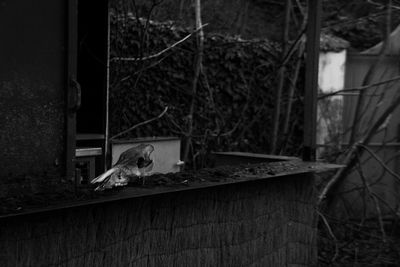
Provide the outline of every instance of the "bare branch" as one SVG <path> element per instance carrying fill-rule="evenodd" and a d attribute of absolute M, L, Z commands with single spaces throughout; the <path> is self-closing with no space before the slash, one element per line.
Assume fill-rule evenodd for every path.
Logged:
<path fill-rule="evenodd" d="M 339 182 L 342 181 L 347 174 L 354 166 L 358 157 L 354 157 L 357 153 L 361 153 L 360 148 L 360 144 L 364 145 L 368 144 L 371 139 L 379 128 L 386 120 L 389 115 L 399 106 L 400 102 L 400 94 L 397 95 L 393 102 L 389 106 L 381 115 L 370 128 L 363 138 L 361 138 L 359 142 L 355 143 L 351 148 L 347 154 L 344 163 L 345 167 L 339 170 L 329 181 L 323 189 L 318 198 L 317 206 L 321 206 L 322 202 L 326 197 L 328 193 L 338 186 Z"/>
<path fill-rule="evenodd" d="M 394 172 L 380 159 L 378 155 L 377 155 L 370 149 L 366 146 L 362 144 L 359 144 L 360 148 L 361 147 L 369 153 L 383 168 L 395 178 L 400 184 L 400 176 L 398 175 Z"/>
<path fill-rule="evenodd" d="M 188 39 L 194 34 L 200 31 L 206 26 L 208 25 L 208 23 L 200 25 L 195 31 L 194 31 L 165 49 L 155 54 L 149 56 L 136 58 L 128 57 L 115 57 L 110 60 L 113 61 L 142 61 L 149 60 L 155 58 L 156 58 L 167 52 Z"/>
<path fill-rule="evenodd" d="M 133 130 L 140 126 L 147 124 L 156 120 L 159 119 L 164 116 L 168 109 L 168 107 L 164 107 L 166 108 L 157 116 L 146 121 L 142 122 L 139 123 L 133 126 L 128 129 L 121 132 L 113 136 L 109 139 L 110 141 L 116 138 Z"/>
<path fill-rule="evenodd" d="M 398 106 L 400 103 L 400 93 L 398 92 L 395 96 L 392 102 L 383 112 L 373 124 L 361 138 L 358 137 L 362 134 L 359 132 L 360 124 L 360 120 L 362 113 L 362 108 L 364 107 L 365 95 L 366 90 L 362 90 L 359 96 L 353 121 L 353 131 L 351 132 L 350 141 L 353 145 L 347 154 L 344 162 L 345 167 L 336 172 L 336 173 L 325 186 L 319 196 L 317 204 L 319 207 L 329 192 L 335 191 L 340 184 L 346 177 L 348 173 L 352 170 L 357 162 L 358 156 L 362 156 L 362 153 L 366 150 L 365 147 L 377 132 L 381 126 Z M 392 1 L 388 0 L 387 9 L 385 38 L 377 60 L 369 69 L 363 81 L 363 86 L 366 86 L 371 83 L 373 76 L 376 72 L 377 67 L 384 58 L 390 35 L 391 9 Z M 328 199 L 327 205 L 330 206 L 334 200 L 334 199 Z M 359 142 L 355 142 L 358 138 Z"/>
<path fill-rule="evenodd" d="M 331 258 L 331 262 L 333 262 L 337 259 L 339 252 L 338 244 L 338 240 L 334 234 L 326 218 L 321 212 L 317 210 L 317 214 L 321 217 L 329 233 L 335 242 L 335 253 L 332 259 Z"/>
<path fill-rule="evenodd" d="M 135 72 L 124 77 L 119 81 L 122 82 L 129 79 L 133 76 L 141 73 L 146 70 L 150 69 L 158 65 L 170 55 L 171 54 L 167 55 L 158 60 L 152 64 L 148 66 L 144 67 L 138 71 Z"/>
<path fill-rule="evenodd" d="M 318 96 L 318 100 L 320 100 L 329 97 L 344 93 L 348 92 L 352 92 L 356 91 L 356 92 L 376 86 L 384 85 L 385 84 L 400 80 L 400 76 L 399 76 L 394 77 L 394 78 L 379 82 L 363 86 L 351 88 L 346 88 L 335 92 L 324 94 L 322 94 Z"/>
<path fill-rule="evenodd" d="M 306 17 L 306 13 L 303 6 L 302 5 L 299 0 L 295 0 L 297 6 L 304 19 L 305 20 L 306 20 L 305 17 Z"/>
<path fill-rule="evenodd" d="M 386 28 L 383 33 L 385 37 L 383 41 L 382 46 L 380 50 L 379 55 L 375 62 L 371 65 L 367 72 L 365 76 L 362 84 L 364 85 L 371 84 L 373 77 L 384 58 L 387 52 L 387 48 L 389 44 L 391 27 L 391 23 L 392 11 L 391 13 L 392 0 L 388 0 L 387 9 L 386 24 Z M 356 108 L 353 120 L 353 130 L 350 136 L 350 143 L 352 143 L 358 138 L 360 129 L 360 120 L 362 112 L 365 102 L 365 96 L 366 90 L 362 90 L 358 96 Z"/>
<path fill-rule="evenodd" d="M 375 193 L 372 194 L 385 205 L 393 214 L 395 216 L 398 218 L 400 218 L 400 214 L 385 200 L 382 197 Z"/>
<path fill-rule="evenodd" d="M 384 229 L 384 225 L 383 222 L 381 209 L 378 201 L 374 193 L 370 187 L 364 174 L 360 161 L 360 156 L 361 155 L 357 154 L 357 166 L 359 173 L 364 185 L 368 192 L 371 199 L 374 201 L 376 210 L 378 215 L 378 219 L 380 227 L 382 234 L 383 241 L 386 242 L 386 233 Z"/>
<path fill-rule="evenodd" d="M 383 4 L 379 3 L 376 2 L 371 0 L 367 0 L 368 3 L 375 5 L 382 9 L 385 7 Z M 392 5 L 391 8 L 395 9 L 399 9 L 400 11 L 400 7 L 398 6 Z"/>
<path fill-rule="evenodd" d="M 304 56 L 304 50 L 305 48 L 303 40 L 299 42 L 299 46 L 297 49 L 297 59 L 295 67 L 294 72 L 291 76 L 294 78 L 290 79 L 289 78 L 290 83 L 289 86 L 288 99 L 288 103 L 286 107 L 285 117 L 284 119 L 283 134 L 284 138 L 285 138 L 280 150 L 280 154 L 284 154 L 288 141 L 290 137 L 289 135 L 291 128 L 290 126 L 289 128 L 291 114 L 292 110 L 292 107 L 294 99 L 294 93 L 299 75 L 303 54 Z M 307 22 L 306 18 L 303 13 L 303 20 L 301 28 L 302 31 L 306 29 Z M 299 8 L 301 8 L 301 4 L 297 1 Z"/>

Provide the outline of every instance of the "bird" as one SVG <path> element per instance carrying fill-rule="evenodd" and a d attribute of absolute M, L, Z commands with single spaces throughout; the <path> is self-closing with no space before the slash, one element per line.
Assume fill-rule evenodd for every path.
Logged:
<path fill-rule="evenodd" d="M 91 182 L 91 184 L 100 184 L 93 190 L 97 191 L 101 191 L 115 187 L 127 185 L 131 177 L 138 177 L 142 178 L 142 182 L 144 186 L 145 180 L 144 175 L 145 177 L 146 173 L 152 170 L 154 164 L 152 159 L 150 158 L 150 154 L 154 151 L 154 147 L 149 144 L 141 144 L 131 148 L 121 153 L 119 158 L 112 168 L 95 178 Z"/>

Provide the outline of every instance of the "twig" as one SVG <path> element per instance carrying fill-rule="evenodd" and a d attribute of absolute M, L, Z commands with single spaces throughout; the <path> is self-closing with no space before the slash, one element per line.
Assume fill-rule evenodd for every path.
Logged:
<path fill-rule="evenodd" d="M 303 7 L 299 0 L 295 0 L 297 7 L 298 8 L 300 12 L 304 19 L 305 15 L 306 17 L 306 12 L 305 12 Z"/>
<path fill-rule="evenodd" d="M 360 161 L 360 156 L 358 152 L 357 156 L 358 168 L 359 173 L 364 185 L 368 192 L 371 199 L 374 201 L 376 210 L 378 215 L 378 219 L 383 241 L 386 242 L 386 233 L 384 229 L 384 225 L 382 217 L 382 214 L 379 203 L 374 193 L 370 187 L 364 174 Z"/>
<path fill-rule="evenodd" d="M 392 212 L 395 217 L 396 215 L 396 218 L 400 218 L 400 214 L 397 212 L 395 208 L 391 207 L 389 203 L 382 198 L 382 197 L 375 193 L 373 193 L 375 197 L 379 200 Z"/>
<path fill-rule="evenodd" d="M 357 161 L 357 157 L 354 156 L 358 153 L 363 154 L 360 150 L 360 145 L 367 145 L 371 139 L 379 128 L 386 120 L 389 115 L 399 106 L 400 100 L 400 94 L 396 95 L 393 101 L 385 111 L 380 116 L 375 122 L 372 127 L 370 127 L 365 135 L 361 138 L 359 142 L 354 142 L 357 136 L 359 127 L 360 112 L 363 105 L 365 89 L 359 96 L 354 117 L 353 126 L 353 130 L 350 137 L 350 143 L 354 143 L 349 153 L 347 154 L 345 162 L 345 167 L 339 170 L 323 189 L 318 198 L 317 205 L 319 207 L 330 191 L 334 191 L 339 185 L 342 180 L 346 177 L 348 173 L 354 166 Z M 382 60 L 385 54 L 390 34 L 391 8 L 392 1 L 389 0 L 388 4 L 386 30 L 386 37 L 384 41 L 377 61 L 371 67 L 368 71 L 364 79 L 363 84 L 369 84 L 372 78 L 372 74 L 376 72 L 377 66 Z M 328 206 L 332 205 L 333 199 L 330 199 Z"/>
<path fill-rule="evenodd" d="M 320 206 L 327 195 L 330 191 L 335 189 L 338 185 L 340 181 L 342 181 L 347 174 L 353 167 L 356 162 L 356 158 L 354 155 L 358 152 L 360 148 L 360 144 L 364 145 L 368 144 L 371 139 L 380 126 L 384 123 L 389 115 L 399 106 L 400 100 L 400 94 L 398 94 L 394 100 L 384 112 L 380 116 L 375 122 L 365 135 L 359 142 L 354 144 L 351 148 L 346 157 L 344 163 L 346 166 L 338 171 L 327 184 L 323 189 L 318 198 L 317 206 Z"/>
<path fill-rule="evenodd" d="M 149 56 L 136 58 L 128 57 L 115 57 L 110 60 L 113 61 L 142 61 L 152 59 L 160 56 L 171 49 L 185 41 L 189 38 L 194 34 L 198 32 L 208 25 L 208 23 L 204 24 L 203 24 L 194 31 L 186 36 L 182 39 L 176 42 L 170 46 L 163 50 L 155 54 Z"/>
<path fill-rule="evenodd" d="M 337 95 L 345 92 L 360 91 L 376 86 L 377 86 L 389 83 L 395 81 L 400 80 L 400 76 L 399 76 L 394 77 L 394 78 L 379 82 L 363 86 L 352 88 L 347 88 L 337 91 L 331 93 L 323 94 L 322 94 L 318 96 L 318 100 Z"/>
<path fill-rule="evenodd" d="M 361 227 L 365 223 L 365 219 L 367 216 L 367 205 L 365 196 L 366 194 L 366 189 L 370 194 L 371 192 L 369 185 L 370 186 L 369 184 L 368 184 L 366 179 L 362 168 L 362 164 L 360 159 L 360 155 L 358 153 L 357 156 L 357 167 L 359 174 L 364 186 L 362 188 L 363 210 L 363 216 L 361 219 L 360 223 Z"/>
<path fill-rule="evenodd" d="M 386 24 L 386 28 L 383 33 L 385 37 L 382 44 L 378 57 L 375 62 L 371 65 L 366 74 L 363 80 L 363 85 L 367 85 L 371 83 L 373 76 L 376 72 L 379 66 L 382 62 L 384 58 L 387 53 L 387 48 L 389 44 L 391 27 L 391 17 L 392 15 L 391 10 L 392 0 L 388 0 L 387 9 Z M 358 138 L 360 129 L 360 122 L 362 114 L 362 110 L 364 106 L 365 94 L 366 90 L 361 90 L 358 97 L 354 115 L 352 125 L 353 125 L 353 129 L 350 135 L 350 143 L 352 143 Z"/>
<path fill-rule="evenodd" d="M 138 127 L 149 123 L 154 121 L 155 120 L 159 119 L 164 116 L 168 109 L 168 105 L 159 115 L 146 121 L 142 122 L 139 123 L 133 126 L 128 129 L 121 132 L 113 136 L 109 139 L 110 141 L 116 138 L 133 130 Z"/>
<path fill-rule="evenodd" d="M 337 22 L 333 22 L 327 25 L 322 28 L 323 30 L 339 26 L 342 26 L 350 24 L 354 24 L 367 20 L 365 19 L 370 19 L 377 18 L 388 13 L 385 11 L 381 11 L 383 12 L 378 12 L 374 14 L 369 14 L 358 18 L 352 19 L 348 19 L 341 21 Z M 397 12 L 400 11 L 396 9 L 391 12 Z"/>
<path fill-rule="evenodd" d="M 170 54 L 167 55 L 158 60 L 152 64 L 141 69 L 140 70 L 126 76 L 119 81 L 122 82 L 129 79 L 133 76 L 139 74 L 144 71 L 154 67 L 161 63 L 161 62 L 167 58 Z"/>
<path fill-rule="evenodd" d="M 239 117 L 237 121 L 234 125 L 232 129 L 222 133 L 220 131 L 216 134 L 214 133 L 210 133 L 210 136 L 217 137 L 222 137 L 231 135 L 231 134 L 237 130 L 244 117 L 244 115 L 249 106 L 250 90 L 249 86 L 246 80 L 242 71 L 238 71 L 240 72 L 240 76 L 242 80 L 246 85 L 247 91 L 246 101 L 242 109 Z"/>
<path fill-rule="evenodd" d="M 300 70 L 305 47 L 304 44 L 304 39 L 299 43 L 299 47 L 297 49 L 297 59 L 293 75 L 293 79 L 289 79 L 290 83 L 289 86 L 288 99 L 288 103 L 286 107 L 286 111 L 285 114 L 283 131 L 284 141 L 280 150 L 280 154 L 284 154 L 286 149 L 287 144 L 289 140 L 289 133 L 291 133 L 290 120 L 294 98 L 294 93 L 299 75 Z M 303 16 L 303 21 L 301 27 L 301 31 L 305 30 L 307 23 L 307 19 L 304 15 L 304 11 L 303 11 L 300 3 L 297 0 L 296 2 Z"/>
<path fill-rule="evenodd" d="M 396 178 L 399 183 L 400 181 L 400 176 L 398 175 L 389 168 L 373 151 L 366 146 L 362 144 L 359 144 L 360 148 L 361 147 L 369 153 L 374 159 L 380 163 L 382 167 L 394 177 Z"/>
<path fill-rule="evenodd" d="M 383 8 L 386 7 L 382 4 L 375 2 L 371 0 L 367 0 L 368 3 L 378 6 L 379 8 Z M 398 6 L 392 5 L 391 8 L 396 9 L 400 9 L 400 7 Z"/>
<path fill-rule="evenodd" d="M 166 115 L 170 123 L 174 124 L 172 125 L 174 126 L 179 130 L 179 134 L 184 134 L 184 130 L 182 128 L 174 119 L 174 117 L 169 114 Z"/>
<path fill-rule="evenodd" d="M 317 210 L 317 214 L 321 217 L 329 233 L 335 242 L 335 253 L 331 260 L 331 262 L 333 262 L 337 259 L 339 252 L 338 244 L 338 240 L 334 234 L 326 218 L 321 212 Z"/>

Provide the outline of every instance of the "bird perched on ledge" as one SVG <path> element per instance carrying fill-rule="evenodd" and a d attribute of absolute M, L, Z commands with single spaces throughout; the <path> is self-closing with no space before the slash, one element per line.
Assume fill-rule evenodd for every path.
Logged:
<path fill-rule="evenodd" d="M 154 151 L 154 147 L 149 144 L 141 144 L 122 152 L 116 164 L 110 169 L 104 173 L 97 177 L 90 182 L 94 184 L 100 183 L 95 189 L 95 191 L 102 191 L 114 187 L 127 185 L 131 177 L 141 177 L 144 185 L 145 180 L 144 176 L 152 169 L 153 165 L 153 161 L 150 157 L 150 154 Z"/>

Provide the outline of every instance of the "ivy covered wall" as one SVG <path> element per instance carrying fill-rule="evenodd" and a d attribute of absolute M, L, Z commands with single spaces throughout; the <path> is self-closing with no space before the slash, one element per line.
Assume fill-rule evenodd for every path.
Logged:
<path fill-rule="evenodd" d="M 147 120 L 160 114 L 166 106 L 170 107 L 167 114 L 160 119 L 149 124 L 139 127 L 122 138 L 132 138 L 150 136 L 178 136 L 184 140 L 188 130 L 189 107 L 193 96 L 191 91 L 194 72 L 194 62 L 196 55 L 196 39 L 192 37 L 157 57 L 148 58 L 149 55 L 154 55 L 190 34 L 191 30 L 174 26 L 174 23 L 160 23 L 137 20 L 133 17 L 119 17 L 113 16 L 111 20 L 110 111 L 110 135 L 112 136 L 136 124 Z M 232 151 L 269 152 L 273 107 L 273 91 L 276 85 L 280 49 L 278 45 L 263 39 L 245 40 L 235 37 L 212 34 L 206 34 L 204 48 L 204 68 L 200 78 L 197 92 L 195 96 L 195 103 L 192 159 L 204 166 L 207 162 L 207 154 L 211 151 Z M 297 89 L 292 119 L 292 133 L 301 131 L 302 107 L 301 86 Z M 289 143 L 288 154 L 297 155 L 302 139 L 302 134 L 292 134 Z M 282 105 L 286 104 L 287 98 L 284 94 Z M 280 142 L 284 142 L 286 137 L 281 135 Z"/>

